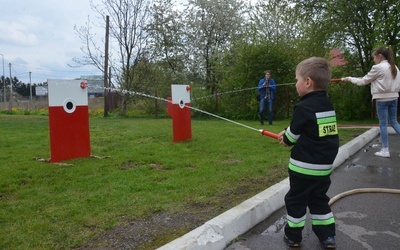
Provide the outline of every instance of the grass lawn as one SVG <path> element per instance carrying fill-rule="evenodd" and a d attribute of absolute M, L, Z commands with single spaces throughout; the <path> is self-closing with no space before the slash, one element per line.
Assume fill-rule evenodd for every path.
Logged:
<path fill-rule="evenodd" d="M 68 165 L 60 165 L 37 161 L 35 158 L 50 158 L 48 116 L 20 115 L 0 115 L 0 249 L 62 249 L 79 248 L 91 240 L 121 224 L 162 211 L 172 213 L 181 211 L 194 206 L 211 211 L 209 219 L 287 177 L 287 163 L 291 149 L 280 146 L 276 140 L 263 136 L 257 132 L 222 120 L 192 120 L 192 137 L 190 141 L 176 143 L 172 142 L 172 119 L 98 118 L 90 118 L 91 151 L 93 155 L 106 158 L 84 158 L 65 161 Z M 161 235 L 152 243 L 148 243 L 149 250 L 162 245 L 187 232 L 191 228 L 182 228 Z M 340 129 L 341 145 L 368 129 Z M 266 126 L 267 129 L 277 133 L 287 126 L 289 121 L 275 121 L 274 126 Z M 255 121 L 239 121 L 244 124 L 258 129 L 260 125 Z"/>

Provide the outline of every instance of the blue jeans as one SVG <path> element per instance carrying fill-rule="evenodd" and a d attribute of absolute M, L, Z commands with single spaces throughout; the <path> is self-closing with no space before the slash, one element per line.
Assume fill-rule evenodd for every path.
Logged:
<path fill-rule="evenodd" d="M 398 99 L 391 101 L 377 101 L 376 104 L 380 130 L 380 135 L 382 143 L 382 147 L 384 148 L 388 148 L 389 147 L 388 138 L 388 122 L 396 132 L 399 136 L 400 134 L 400 126 L 397 120 L 397 113 Z"/>
<path fill-rule="evenodd" d="M 265 98 L 261 98 L 260 103 L 259 109 L 260 121 L 263 125 L 265 119 L 265 115 L 264 112 L 267 105 L 268 107 L 268 121 L 271 126 L 273 119 L 273 111 L 272 113 L 273 105 L 273 100 Z"/>

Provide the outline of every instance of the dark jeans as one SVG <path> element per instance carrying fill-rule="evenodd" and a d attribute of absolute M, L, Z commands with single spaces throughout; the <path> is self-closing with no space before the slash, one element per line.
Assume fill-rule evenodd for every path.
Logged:
<path fill-rule="evenodd" d="M 273 100 L 265 98 L 262 97 L 260 101 L 259 112 L 260 117 L 260 121 L 263 125 L 265 118 L 265 110 L 267 106 L 268 108 L 268 121 L 271 126 L 273 119 Z"/>

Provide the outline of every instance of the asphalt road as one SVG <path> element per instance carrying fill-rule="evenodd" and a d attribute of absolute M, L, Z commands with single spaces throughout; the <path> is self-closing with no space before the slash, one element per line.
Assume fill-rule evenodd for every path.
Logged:
<path fill-rule="evenodd" d="M 370 249 L 388 250 L 395 249 L 400 249 L 400 195 L 385 193 L 360 193 L 341 198 L 331 205 L 336 221 L 336 239 L 337 249 L 347 250 Z M 380 149 L 379 136 L 371 141 L 349 159 L 335 169 L 331 176 L 332 184 L 328 194 L 331 198 L 346 191 L 362 188 L 400 189 L 400 138 L 396 135 L 390 135 L 389 139 L 391 158 L 381 158 L 373 155 Z M 283 229 L 286 211 L 284 207 L 239 237 L 237 241 L 228 246 L 225 250 L 234 250 L 289 249 L 283 241 Z M 308 218 L 303 234 L 302 249 L 312 250 L 321 248 L 317 238 L 311 230 L 311 225 Z"/>

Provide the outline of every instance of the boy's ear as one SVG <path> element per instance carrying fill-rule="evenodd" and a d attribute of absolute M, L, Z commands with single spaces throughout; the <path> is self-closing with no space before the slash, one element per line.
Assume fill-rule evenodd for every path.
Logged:
<path fill-rule="evenodd" d="M 313 81 L 310 77 L 307 77 L 306 80 L 306 84 L 307 88 L 308 88 L 312 87 L 314 82 Z"/>

